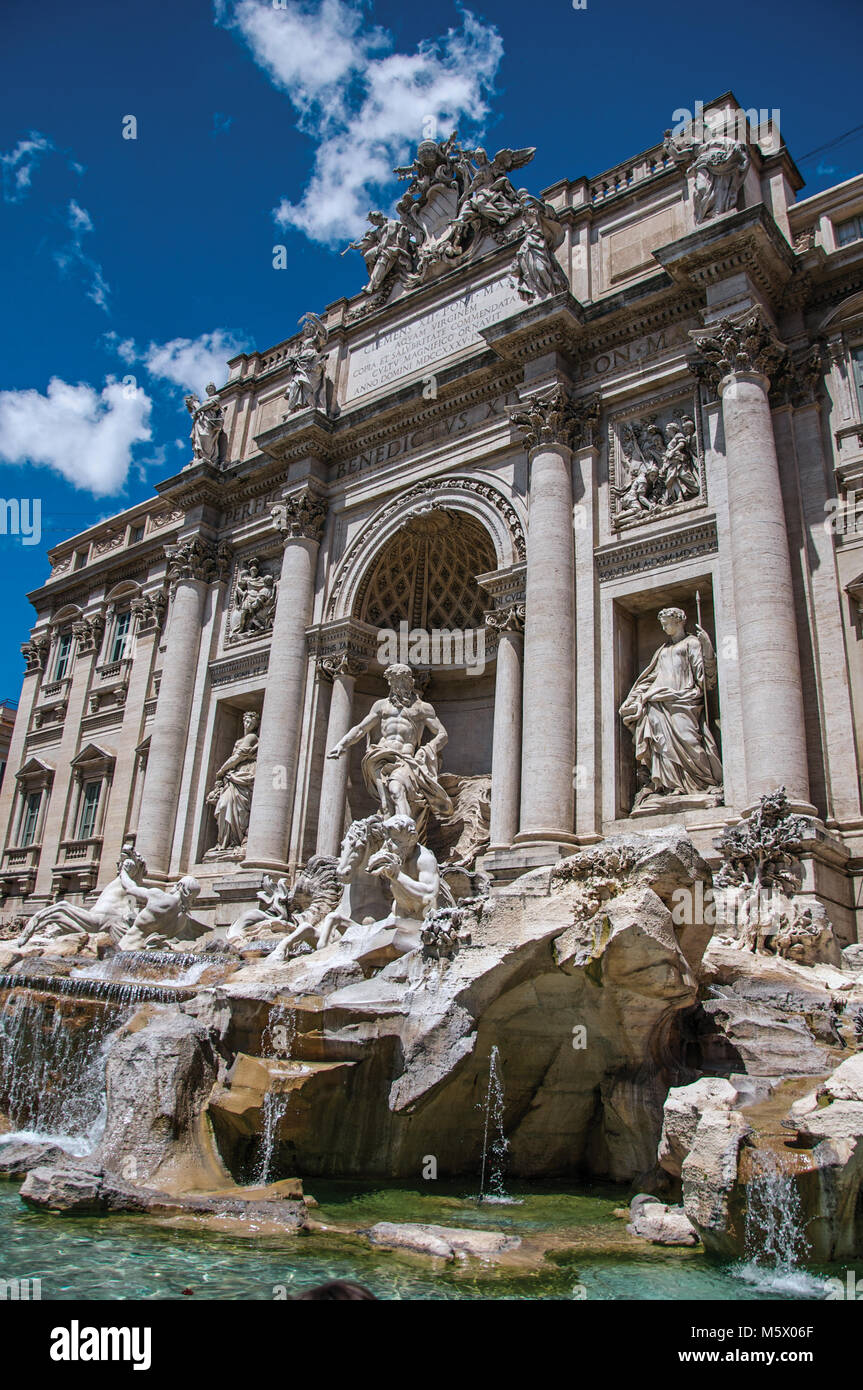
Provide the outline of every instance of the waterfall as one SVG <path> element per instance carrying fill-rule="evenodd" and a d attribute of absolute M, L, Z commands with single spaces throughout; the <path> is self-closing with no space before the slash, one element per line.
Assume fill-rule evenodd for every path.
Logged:
<path fill-rule="evenodd" d="M 265 1096 L 262 1110 L 263 1126 L 260 1138 L 260 1148 L 254 1170 L 254 1182 L 258 1185 L 265 1185 L 275 1179 L 274 1160 L 279 1129 L 290 1100 L 291 1092 L 289 1088 L 279 1089 L 274 1078 Z M 282 1060 L 290 1060 L 296 1036 L 297 1022 L 295 1009 L 280 1000 L 271 1007 L 261 1038 L 261 1057 L 276 1057 Z"/>
<path fill-rule="evenodd" d="M 504 1133 L 503 1123 L 504 1115 L 504 1091 L 498 1049 L 495 1044 L 490 1051 L 489 1074 L 485 1106 L 485 1121 L 479 1201 L 507 1203 L 511 1201 L 504 1188 L 504 1168 L 509 1145 Z M 488 1180 L 488 1193 L 486 1189 L 486 1180 Z"/>
<path fill-rule="evenodd" d="M 810 1297 L 822 1294 L 824 1282 L 807 1273 L 800 1265 L 808 1251 L 804 1228 L 802 1204 L 792 1169 L 782 1163 L 780 1156 L 770 1149 L 755 1149 L 752 1154 L 752 1174 L 746 1186 L 745 1247 L 746 1263 L 734 1270 L 738 1277 L 771 1292 Z"/>
<path fill-rule="evenodd" d="M 289 1089 L 277 1089 L 272 1084 L 264 1097 L 263 1112 L 263 1127 L 260 1139 L 260 1150 L 254 1172 L 254 1184 L 263 1186 L 275 1180 L 274 1166 L 273 1162 L 279 1127 L 287 1109 L 291 1093 Z"/>
<path fill-rule="evenodd" d="M 807 1248 L 803 1228 L 801 1202 L 792 1173 L 782 1165 L 774 1151 L 757 1149 L 753 1155 L 753 1174 L 747 1186 L 747 1202 L 745 1236 L 746 1256 L 755 1264 L 767 1265 L 780 1273 L 789 1273 L 797 1267 Z"/>
<path fill-rule="evenodd" d="M 290 1059 L 296 1037 L 297 1021 L 295 1009 L 286 1003 L 280 1001 L 273 1004 L 268 1015 L 268 1019 L 261 1036 L 261 1056 L 275 1056 L 286 1060 Z"/>
<path fill-rule="evenodd" d="M 115 1000 L 95 1008 L 83 1007 L 74 996 L 59 997 L 46 991 L 37 993 L 21 988 L 8 991 L 0 1006 L 0 1102 L 16 1130 L 2 1138 L 6 1141 L 16 1138 L 55 1142 L 77 1154 L 88 1153 L 95 1143 L 104 1113 L 104 1056 L 115 1031 L 130 1013 Z"/>

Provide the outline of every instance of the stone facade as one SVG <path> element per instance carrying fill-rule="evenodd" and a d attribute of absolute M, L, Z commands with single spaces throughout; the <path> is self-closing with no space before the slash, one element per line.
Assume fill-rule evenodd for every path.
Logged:
<path fill-rule="evenodd" d="M 708 858 L 715 837 L 779 784 L 810 827 L 805 885 L 825 902 L 841 941 L 856 941 L 863 830 L 860 773 L 863 732 L 863 533 L 856 530 L 855 492 L 863 483 L 863 244 L 836 231 L 863 209 L 863 176 L 798 202 L 802 181 L 789 153 L 749 141 L 726 188 L 667 141 L 595 179 L 563 180 L 534 199 L 508 182 L 533 151 L 479 152 L 423 142 L 397 219 L 378 218 L 358 244 L 370 274 L 362 293 L 304 316 L 299 333 L 268 350 L 235 357 L 225 386 L 192 403 L 194 458 L 147 501 L 53 548 L 50 578 L 30 597 L 36 611 L 1 801 L 3 915 L 30 914 L 54 897 L 87 901 L 114 876 L 122 845 L 131 839 L 157 882 L 192 872 L 202 885 L 197 913 L 221 924 L 254 899 L 264 872 L 284 872 L 337 849 L 346 824 L 374 810 L 360 772 L 361 747 L 336 762 L 324 757 L 384 692 L 381 635 L 481 634 L 483 661 L 460 659 L 458 642 L 408 657 L 449 736 L 441 768 L 446 775 L 491 777 L 491 842 L 482 866 L 501 881 L 638 823 L 639 831 L 682 821 Z M 659 611 L 682 610 L 692 659 L 693 738 L 706 724 L 722 764 L 719 793 L 640 783 L 646 766 L 620 710 L 664 640 Z M 254 783 L 243 843 L 220 845 L 212 788 L 245 731 L 254 730 Z"/>

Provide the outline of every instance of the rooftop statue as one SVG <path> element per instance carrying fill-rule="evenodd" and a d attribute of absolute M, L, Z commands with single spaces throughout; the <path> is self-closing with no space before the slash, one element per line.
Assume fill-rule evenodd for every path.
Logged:
<path fill-rule="evenodd" d="M 192 429 L 190 434 L 195 462 L 205 462 L 216 466 L 219 461 L 219 448 L 224 422 L 224 412 L 218 397 L 215 384 L 211 383 L 206 386 L 206 396 L 203 403 L 194 392 L 185 398 L 186 407 L 192 417 Z"/>
<path fill-rule="evenodd" d="M 491 159 L 484 148 L 467 149 L 458 145 L 455 131 L 444 141 L 422 140 L 411 164 L 393 170 L 408 186 L 396 205 L 397 219 L 385 217 L 381 212 L 369 212 L 370 227 L 361 238 L 347 247 L 362 252 L 370 275 L 363 292 L 367 297 L 384 296 L 396 281 L 410 289 L 424 282 L 434 269 L 460 263 L 488 235 L 500 244 L 523 237 L 524 247 L 515 265 L 520 293 L 528 300 L 566 289 L 566 278 L 552 255 L 564 236 L 551 206 L 514 187 L 508 175 L 531 161 L 535 148 L 501 149 Z"/>
<path fill-rule="evenodd" d="M 414 269 L 414 258 L 409 229 L 403 222 L 385 217 L 381 212 L 372 210 L 368 215 L 370 226 L 358 241 L 350 243 L 342 254 L 351 249 L 359 250 L 363 255 L 369 275 L 369 283 L 363 287 L 363 293 L 370 296 L 380 290 L 391 273 L 410 274 Z"/>
<path fill-rule="evenodd" d="M 699 224 L 713 217 L 736 209 L 739 190 L 750 165 L 750 157 L 746 144 L 722 133 L 722 113 L 713 113 L 713 121 L 709 115 L 700 129 L 696 124 L 684 136 L 674 137 L 669 129 L 665 133 L 663 150 L 677 165 L 694 170 L 694 205 L 695 221 Z"/>
<path fill-rule="evenodd" d="M 324 350 L 327 339 L 327 328 L 321 319 L 313 313 L 306 313 L 300 321 L 302 327 L 299 346 L 288 356 L 285 362 L 291 376 L 285 393 L 289 413 L 319 405 L 324 378 L 326 354 Z"/>

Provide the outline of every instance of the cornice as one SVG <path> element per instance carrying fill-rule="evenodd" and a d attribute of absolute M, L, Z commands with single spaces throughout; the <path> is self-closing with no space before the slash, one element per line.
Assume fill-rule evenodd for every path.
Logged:
<path fill-rule="evenodd" d="M 703 290 L 742 271 L 771 299 L 777 298 L 795 272 L 795 254 L 762 202 L 749 208 L 709 220 L 687 235 L 653 251 L 654 256 L 678 284 Z"/>

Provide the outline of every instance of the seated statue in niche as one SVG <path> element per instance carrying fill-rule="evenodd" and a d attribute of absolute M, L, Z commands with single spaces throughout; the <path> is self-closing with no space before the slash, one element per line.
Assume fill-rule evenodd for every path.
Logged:
<path fill-rule="evenodd" d="M 432 705 L 424 701 L 416 690 L 413 673 L 409 666 L 397 662 L 385 670 L 384 677 L 389 687 L 389 695 L 375 702 L 365 719 L 346 733 L 326 756 L 336 759 L 364 737 L 367 741 L 367 750 L 362 761 L 362 773 L 367 790 L 379 801 L 381 814 L 386 818 L 397 814 L 415 820 L 420 838 L 424 835 L 430 814 L 445 816 L 452 812 L 452 801 L 438 779 L 439 755 L 449 738 Z M 433 735 L 427 743 L 421 743 L 425 730 Z"/>
<path fill-rule="evenodd" d="M 706 693 L 716 685 L 716 659 L 709 636 L 699 624 L 696 636 L 685 633 L 686 616 L 681 608 L 664 608 L 657 617 L 669 640 L 661 646 L 633 686 L 619 710 L 624 724 L 633 733 L 640 785 L 632 810 L 678 809 L 682 798 L 691 798 L 691 805 L 721 805 L 723 772 L 716 742 L 707 722 Z"/>
<path fill-rule="evenodd" d="M 235 742 L 231 755 L 217 771 L 215 784 L 207 797 L 207 803 L 213 805 L 218 830 L 217 845 L 209 853 L 222 853 L 240 849 L 246 841 L 257 762 L 259 715 L 253 711 L 247 711 L 243 717 L 243 735 Z"/>
<path fill-rule="evenodd" d="M 271 574 L 261 571 L 260 562 L 254 556 L 241 571 L 237 581 L 234 597 L 234 605 L 230 618 L 230 634 L 232 638 L 268 631 L 272 626 L 276 595 L 275 577 Z"/>

